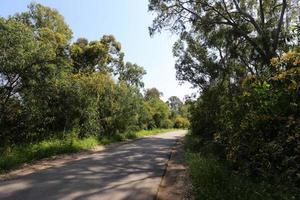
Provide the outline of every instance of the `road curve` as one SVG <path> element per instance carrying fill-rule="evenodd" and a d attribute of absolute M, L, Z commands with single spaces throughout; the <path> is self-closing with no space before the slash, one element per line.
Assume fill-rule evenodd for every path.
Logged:
<path fill-rule="evenodd" d="M 0 200 L 56 200 L 60 199 L 69 200 L 93 199 L 102 200 L 119 200 L 123 199 L 138 200 L 153 200 L 155 196 L 163 174 L 172 148 L 176 141 L 186 133 L 183 131 L 176 131 L 143 138 L 138 140 L 88 155 L 81 159 L 69 162 L 62 166 L 47 169 L 7 180 L 0 180 Z"/>

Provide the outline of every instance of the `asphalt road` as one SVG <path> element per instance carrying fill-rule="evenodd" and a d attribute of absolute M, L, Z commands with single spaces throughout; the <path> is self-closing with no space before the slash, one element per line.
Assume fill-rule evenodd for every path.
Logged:
<path fill-rule="evenodd" d="M 178 139 L 184 135 L 185 131 L 177 131 L 139 139 L 126 144 L 115 146 L 99 152 L 93 153 L 81 159 L 69 162 L 62 166 L 42 170 L 26 175 L 0 181 L 0 200 L 56 200 L 60 199 L 69 200 L 93 199 L 102 200 L 117 200 L 121 199 L 140 200 L 154 199 L 163 174 L 172 148 Z"/>

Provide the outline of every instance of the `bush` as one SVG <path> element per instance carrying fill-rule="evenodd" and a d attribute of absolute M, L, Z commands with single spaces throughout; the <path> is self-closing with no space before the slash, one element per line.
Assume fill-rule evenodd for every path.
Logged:
<path fill-rule="evenodd" d="M 296 174 L 300 171 L 300 159 L 299 155 L 300 137 L 299 133 L 300 129 L 300 99 L 299 95 L 300 75 L 300 63 L 295 62 L 300 58 L 300 54 L 291 52 L 282 56 L 277 62 L 273 61 L 273 66 L 276 71 L 268 80 L 251 77 L 244 80 L 242 87 L 243 93 L 239 95 L 237 102 L 240 106 L 233 110 L 235 114 L 239 112 L 243 114 L 239 119 L 233 118 L 230 120 L 238 125 L 232 131 L 225 129 L 229 135 L 223 139 L 228 148 L 228 158 L 235 162 L 239 168 L 247 174 L 260 176 L 269 178 L 276 182 L 291 182 L 296 186 L 300 184 L 300 176 Z"/>
<path fill-rule="evenodd" d="M 202 140 L 198 140 L 194 135 L 188 134 L 185 138 L 185 148 L 187 152 L 186 156 L 188 164 L 187 172 L 192 184 L 193 195 L 196 199 L 203 200 L 201 199 L 212 200 L 261 200 L 286 199 L 284 200 L 297 199 L 300 197 L 300 192 L 297 188 L 289 187 L 289 185 L 284 185 L 271 184 L 263 179 L 244 176 L 237 173 L 232 168 L 231 163 L 220 158 L 219 151 L 215 151 L 215 146 L 210 143 L 206 143 Z"/>
<path fill-rule="evenodd" d="M 230 169 L 223 163 L 212 156 L 203 156 L 200 154 L 195 154 L 191 153 L 187 155 L 188 163 L 188 172 L 190 179 L 192 183 L 195 199 L 216 200 L 230 200 L 234 199 L 239 200 L 271 200 L 276 199 L 287 200 L 296 199 L 300 197 L 299 193 L 295 189 L 294 191 L 288 187 L 278 186 L 259 180 L 253 180 L 243 176 L 232 173 Z"/>
<path fill-rule="evenodd" d="M 297 187 L 300 183 L 300 178 L 299 174 L 300 168 L 300 134 L 299 136 L 300 128 L 300 98 L 299 94 L 300 78 L 300 53 L 290 52 L 278 58 L 272 60 L 271 73 L 268 75 L 259 77 L 253 76 L 248 76 L 241 80 L 240 85 L 228 85 L 227 88 L 225 83 L 210 86 L 204 90 L 200 98 L 192 105 L 191 112 L 191 127 L 195 137 L 200 137 L 204 144 L 211 143 L 218 143 L 224 146 L 226 158 L 240 174 L 251 177 L 260 177 L 279 185 L 283 185 L 288 184 L 292 187 Z M 200 152 L 202 147 L 198 146 Z"/>
<path fill-rule="evenodd" d="M 177 116 L 174 121 L 174 128 L 188 128 L 190 124 L 189 123 L 188 119 L 184 118 L 180 116 Z"/>

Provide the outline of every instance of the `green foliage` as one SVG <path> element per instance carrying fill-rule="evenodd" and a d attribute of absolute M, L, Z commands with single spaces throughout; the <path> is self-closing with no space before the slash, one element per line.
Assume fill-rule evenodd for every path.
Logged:
<path fill-rule="evenodd" d="M 146 101 L 148 101 L 152 99 L 158 99 L 163 95 L 158 89 L 154 88 L 149 88 L 151 89 L 147 89 L 145 92 L 144 96 Z"/>
<path fill-rule="evenodd" d="M 215 158 L 211 156 L 207 157 L 197 154 L 189 154 L 187 159 L 189 164 L 188 173 L 192 182 L 195 199 L 220 200 L 229 200 L 233 199 L 242 200 L 263 200 L 284 199 L 286 200 L 299 198 L 295 191 L 292 190 L 287 187 L 279 186 L 275 186 L 262 181 L 252 180 L 246 177 L 230 173 L 228 169 L 225 164 L 219 161 Z"/>
<path fill-rule="evenodd" d="M 73 71 L 76 72 L 83 72 L 87 73 L 88 72 L 90 73 L 95 71 L 97 65 L 102 66 L 103 66 L 107 65 L 108 61 L 108 50 L 104 44 L 100 41 L 94 41 L 88 42 L 88 40 L 84 38 L 79 38 L 76 42 L 71 45 L 70 49 L 71 57 L 73 61 Z"/>
<path fill-rule="evenodd" d="M 189 106 L 187 103 L 183 103 L 179 98 L 175 96 L 171 96 L 168 100 L 167 102 L 169 106 L 171 112 L 169 117 L 174 128 L 189 128 L 190 124 L 188 118 L 190 117 L 188 113 L 190 112 L 188 110 Z"/>
<path fill-rule="evenodd" d="M 299 105 L 300 101 L 299 94 L 299 53 L 287 51 L 293 49 L 297 51 L 299 47 L 294 43 L 299 42 L 298 25 L 298 17 L 295 13 L 298 2 L 294 1 L 187 1 L 168 1 L 150 1 L 148 10 L 158 13 L 150 29 L 150 33 L 166 28 L 180 34 L 180 39 L 175 44 L 173 50 L 174 54 L 177 58 L 176 67 L 178 79 L 186 81 L 201 89 L 201 96 L 190 107 L 191 114 L 190 118 L 193 137 L 200 144 L 192 144 L 193 148 L 202 153 L 190 158 L 190 173 L 195 191 L 195 196 L 200 199 L 297 199 L 300 166 L 299 153 Z M 216 158 L 226 159 L 230 165 L 229 169 Z M 217 158 L 206 155 L 213 152 Z M 288 28 L 290 24 L 295 25 L 292 29 Z M 259 178 L 253 182 L 253 177 Z M 289 53 L 282 54 L 283 50 Z"/>
<path fill-rule="evenodd" d="M 191 106 L 191 129 L 195 136 L 200 137 L 202 141 L 212 141 L 221 144 L 224 148 L 225 157 L 233 166 L 241 174 L 252 177 L 264 177 L 264 179 L 279 185 L 289 183 L 291 187 L 297 187 L 299 180 L 298 173 L 300 169 L 299 156 L 299 146 L 300 142 L 299 133 L 299 83 L 300 78 L 299 69 L 299 53 L 289 52 L 281 57 L 273 60 L 271 67 L 275 72 L 267 78 L 260 78 L 253 76 L 246 76 L 240 85 L 229 93 L 225 90 L 223 85 L 213 86 L 203 91 L 201 97 Z M 202 151 L 201 145 L 196 148 Z"/>
<path fill-rule="evenodd" d="M 237 106 L 232 112 L 242 112 L 242 117 L 238 119 L 232 118 L 230 120 L 236 123 L 239 127 L 233 127 L 235 132 L 234 137 L 232 132 L 228 131 L 229 135 L 224 139 L 231 144 L 228 147 L 228 154 L 234 161 L 239 160 L 237 163 L 240 168 L 250 174 L 258 174 L 271 179 L 275 182 L 291 182 L 297 185 L 300 180 L 297 174 L 300 170 L 299 151 L 300 138 L 298 138 L 299 128 L 299 91 L 300 75 L 298 59 L 299 59 L 299 53 L 295 53 L 289 52 L 281 57 L 279 62 L 273 64 L 276 71 L 268 80 L 262 80 L 257 78 L 245 79 L 243 86 L 243 93 L 238 97 L 237 101 L 238 105 L 245 105 L 243 106 Z"/>
<path fill-rule="evenodd" d="M 160 127 L 167 128 L 171 128 L 167 126 L 169 125 L 169 124 L 168 120 L 169 114 L 169 109 L 167 104 L 160 99 L 158 98 L 153 98 L 151 99 L 145 103 L 146 105 L 146 109 L 148 109 L 148 111 L 151 117 L 151 126 L 154 126 L 149 128 L 156 128 Z"/>
<path fill-rule="evenodd" d="M 123 81 L 129 85 L 137 87 L 144 87 L 144 83 L 142 82 L 141 81 L 142 77 L 146 74 L 146 71 L 141 67 L 136 64 L 133 64 L 129 62 L 122 66 L 118 69 L 119 76 L 119 80 L 122 81 Z"/>
<path fill-rule="evenodd" d="M 178 111 L 183 104 L 181 100 L 176 96 L 171 96 L 170 98 L 169 96 L 168 102 L 170 109 L 173 110 Z"/>
<path fill-rule="evenodd" d="M 298 1 L 272 0 L 260 1 L 242 0 L 225 1 L 219 0 L 213 1 L 149 0 L 149 10 L 157 14 L 150 29 L 150 34 L 166 29 L 178 34 L 180 38 L 174 45 L 173 52 L 177 60 L 175 65 L 178 80 L 190 82 L 193 86 L 199 88 L 201 94 L 197 101 L 190 104 L 190 120 L 193 137 L 204 144 L 209 144 L 206 153 L 214 150 L 209 148 L 217 144 L 221 148 L 219 157 L 226 159 L 232 165 L 231 172 L 235 169 L 238 175 L 261 178 L 260 182 L 271 181 L 275 185 L 279 185 L 278 189 L 280 193 L 280 185 L 288 184 L 292 188 L 297 188 L 300 183 L 299 134 L 299 105 L 300 101 L 299 90 L 299 32 L 298 28 L 299 24 Z M 204 181 L 216 176 L 221 176 L 216 182 L 222 184 L 211 193 L 218 195 L 221 190 L 225 195 L 231 192 L 222 190 L 223 184 L 223 179 L 218 167 L 214 168 L 215 161 L 209 160 L 212 165 L 202 162 L 202 158 L 198 158 L 198 163 L 206 167 L 209 174 L 212 169 L 217 171 Z M 199 172 L 199 176 L 205 176 L 202 171 L 195 168 L 194 174 Z M 239 197 L 238 193 L 231 193 L 233 199 Z M 195 145 L 199 152 L 203 149 L 200 145 Z M 221 196 L 211 196 L 221 200 Z M 267 191 L 268 185 L 262 185 Z M 205 191 L 198 191 L 204 196 Z M 205 187 L 203 181 L 198 183 Z M 266 195 L 266 199 L 273 199 Z M 204 199 L 210 199 L 205 195 Z"/>
<path fill-rule="evenodd" d="M 0 164 L 0 172 L 4 172 L 8 170 L 12 169 L 21 164 L 44 158 L 49 157 L 60 154 L 67 153 L 71 153 L 76 152 L 82 149 L 88 149 L 93 147 L 98 144 L 98 140 L 95 138 L 87 138 L 83 140 L 80 140 L 72 138 L 68 138 L 63 140 L 59 139 L 52 140 L 48 140 L 34 144 L 24 145 L 12 148 L 9 153 L 1 153 Z"/>
<path fill-rule="evenodd" d="M 213 153 L 208 143 L 203 143 L 203 141 L 197 141 L 194 135 L 188 134 L 185 141 L 185 147 L 188 152 L 186 156 L 188 163 L 188 168 L 187 172 L 193 187 L 192 189 L 195 199 L 228 200 L 234 199 L 239 200 L 260 200 L 271 199 L 269 200 L 278 199 L 296 199 L 300 197 L 300 192 L 295 188 L 289 187 L 289 185 L 278 185 L 267 182 L 258 178 L 251 178 L 237 174 L 231 169 L 231 165 L 227 162 L 220 160 L 218 154 Z M 202 148 L 199 154 L 199 147 Z M 206 151 L 209 147 L 210 151 Z"/>
<path fill-rule="evenodd" d="M 7 18 L 0 18 L 0 152 L 4 157 L 1 161 L 1 168 L 9 168 L 15 164 L 66 152 L 71 152 L 97 144 L 96 138 L 100 138 L 103 143 L 137 137 L 145 133 L 136 135 L 132 133 L 141 130 L 167 128 L 173 128 L 173 121 L 169 119 L 170 111 L 167 104 L 160 99 L 161 94 L 156 88 L 148 89 L 144 97 L 141 91 L 144 85 L 142 79 L 146 72 L 142 66 L 128 62 L 124 63 L 124 54 L 121 48 L 121 44 L 111 35 L 105 35 L 98 40 L 92 41 L 82 38 L 77 39 L 75 43 L 71 43 L 72 32 L 62 16 L 54 9 L 35 3 L 28 5 L 28 11 L 23 12 Z M 21 153 L 23 147 L 25 154 Z"/>
<path fill-rule="evenodd" d="M 228 75 L 232 77 L 231 81 L 238 81 L 240 78 L 248 73 L 259 75 L 265 75 L 266 72 L 265 67 L 270 64 L 271 58 L 277 56 L 279 52 L 286 51 L 290 48 L 288 41 L 292 41 L 292 30 L 284 28 L 299 22 L 297 14 L 297 1 L 266 0 L 260 1 L 245 0 L 241 1 L 234 0 L 230 1 L 219 0 L 209 1 L 157 0 L 149 0 L 149 11 L 157 14 L 150 29 L 150 34 L 166 29 L 181 36 L 175 44 L 173 50 L 174 54 L 177 59 L 175 66 L 178 80 L 188 81 L 195 86 L 201 88 L 214 83 L 222 79 L 227 79 Z"/>
<path fill-rule="evenodd" d="M 63 16 L 59 14 L 57 10 L 47 7 L 37 3 L 31 3 L 28 7 L 28 11 L 20 14 L 16 14 L 16 15 L 12 17 L 17 20 L 38 31 L 43 31 L 44 28 L 54 32 L 62 36 L 65 42 L 68 42 L 72 37 L 72 32 L 68 26 L 65 22 Z"/>
<path fill-rule="evenodd" d="M 127 65 L 124 65 L 123 58 L 124 54 L 121 50 L 121 44 L 111 35 L 105 35 L 99 40 L 89 42 L 86 38 L 79 38 L 76 42 L 71 45 L 70 49 L 70 53 L 73 63 L 73 72 L 78 73 L 78 72 L 85 73 L 91 73 L 96 71 L 113 73 L 117 75 L 121 76 L 121 72 L 125 70 L 122 68 L 128 69 Z M 142 69 L 135 70 L 137 71 L 131 70 L 131 75 L 136 75 L 135 81 L 139 81 L 146 72 Z"/>
<path fill-rule="evenodd" d="M 68 70 L 68 59 L 65 50 L 71 36 L 71 32 L 67 36 L 67 27 L 62 20 L 61 16 L 55 11 L 44 7 L 38 4 L 31 4 L 30 11 L 15 16 L 8 19 L 1 19 L 1 32 L 0 36 L 1 44 L 0 49 L 1 53 L 0 84 L 0 106 L 1 114 L 0 118 L 1 138 L 8 146 L 11 141 L 18 142 L 27 138 L 26 131 L 33 129 L 37 130 L 39 127 L 29 123 L 36 116 L 42 115 L 41 110 L 46 109 L 51 109 L 47 104 L 50 96 L 55 97 L 55 87 L 52 85 L 63 76 Z M 49 117 L 43 122 L 47 124 L 51 117 Z M 48 17 L 51 14 L 53 18 Z M 37 110 L 37 106 L 41 108 Z"/>
<path fill-rule="evenodd" d="M 106 128 L 109 128 L 105 132 L 105 126 L 104 128 L 104 132 L 113 133 L 119 133 L 124 132 L 127 130 L 139 130 L 143 128 L 143 123 L 147 122 L 140 122 L 140 118 L 144 115 L 143 103 L 143 99 L 141 95 L 136 88 L 133 88 L 122 82 L 120 82 L 117 87 L 115 93 L 106 101 L 111 105 L 105 109 L 107 110 L 110 109 L 110 113 L 104 122 L 104 124 L 107 124 Z M 103 116 L 103 121 L 106 118 Z"/>
<path fill-rule="evenodd" d="M 49 157 L 61 154 L 78 152 L 78 151 L 86 149 L 90 149 L 98 145 L 106 145 L 111 143 L 120 141 L 130 139 L 172 131 L 174 129 L 154 129 L 150 130 L 145 130 L 134 132 L 128 132 L 120 134 L 109 136 L 105 136 L 97 137 L 91 136 L 83 139 L 79 139 L 76 132 L 72 131 L 63 139 L 55 139 L 47 140 L 33 144 L 26 144 L 18 146 L 13 147 L 9 152 L 0 151 L 0 173 L 3 173 L 7 171 L 15 168 L 22 164 Z"/>
<path fill-rule="evenodd" d="M 189 127 L 189 123 L 188 119 L 184 118 L 180 116 L 177 116 L 174 121 L 174 128 L 187 128 Z"/>

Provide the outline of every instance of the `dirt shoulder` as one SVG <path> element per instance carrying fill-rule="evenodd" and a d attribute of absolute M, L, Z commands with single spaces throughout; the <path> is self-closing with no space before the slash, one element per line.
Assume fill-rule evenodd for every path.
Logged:
<path fill-rule="evenodd" d="M 186 168 L 187 166 L 184 155 L 183 141 L 179 140 L 176 145 L 172 150 L 172 151 L 165 173 L 158 190 L 157 196 L 156 200 L 192 200 L 192 198 L 190 190 L 190 184 L 189 184 L 186 172 Z"/>

